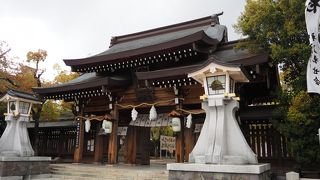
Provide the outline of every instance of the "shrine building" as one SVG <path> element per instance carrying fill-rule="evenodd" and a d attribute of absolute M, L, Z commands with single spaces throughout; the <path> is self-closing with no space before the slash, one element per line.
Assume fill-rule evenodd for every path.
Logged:
<path fill-rule="evenodd" d="M 235 83 L 232 78 L 237 79 L 236 74 L 227 81 L 223 74 L 217 79 L 223 89 L 216 89 L 213 93 L 225 95 L 229 92 L 235 92 L 234 96 L 239 97 L 240 107 L 236 118 L 251 148 L 258 156 L 260 162 L 279 162 L 279 158 L 289 158 L 285 146 L 286 142 L 280 134 L 275 132 L 270 121 L 273 115 L 272 111 L 276 107 L 275 96 L 280 86 L 277 65 L 272 63 L 268 53 L 253 53 L 243 49 L 236 49 L 238 41 L 228 41 L 228 34 L 226 26 L 219 24 L 219 14 L 202 18 L 167 26 L 126 35 L 112 37 L 109 48 L 100 54 L 81 59 L 64 59 L 65 64 L 71 67 L 72 71 L 81 74 L 78 78 L 56 86 L 32 89 L 44 100 L 62 100 L 76 103 L 76 135 L 73 139 L 66 141 L 67 133 L 61 138 L 60 151 L 71 147 L 74 162 L 100 162 L 104 160 L 111 164 L 122 162 L 132 164 L 150 164 L 150 156 L 153 152 L 150 139 L 150 128 L 155 127 L 178 126 L 174 131 L 175 143 L 174 155 L 176 162 L 186 162 L 197 140 L 201 126 L 204 122 L 205 114 L 201 107 L 202 100 L 200 97 L 204 95 L 204 87 L 196 80 L 187 75 L 212 63 L 223 66 L 234 67 L 239 67 L 246 78 L 246 82 Z M 172 117 L 178 117 L 178 122 L 173 122 Z"/>

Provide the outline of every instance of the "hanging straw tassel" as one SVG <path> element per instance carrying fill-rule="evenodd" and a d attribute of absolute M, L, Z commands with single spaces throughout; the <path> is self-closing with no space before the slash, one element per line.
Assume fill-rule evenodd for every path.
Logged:
<path fill-rule="evenodd" d="M 154 120 L 157 119 L 157 113 L 155 108 L 154 105 L 153 105 L 150 110 L 149 118 L 150 120 Z"/>
<path fill-rule="evenodd" d="M 85 131 L 88 132 L 90 131 L 91 124 L 90 120 L 87 119 L 85 122 Z"/>
<path fill-rule="evenodd" d="M 132 120 L 135 121 L 137 119 L 138 113 L 135 108 L 133 108 L 131 114 Z"/>
<path fill-rule="evenodd" d="M 186 127 L 189 128 L 191 128 L 192 122 L 192 116 L 190 113 L 187 117 Z"/>

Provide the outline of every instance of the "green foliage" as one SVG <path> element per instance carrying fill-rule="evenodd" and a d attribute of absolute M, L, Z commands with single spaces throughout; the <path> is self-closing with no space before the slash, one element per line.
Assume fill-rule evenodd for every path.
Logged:
<path fill-rule="evenodd" d="M 59 84 L 67 82 L 78 77 L 80 75 L 77 73 L 72 73 L 74 72 L 69 73 L 65 70 L 62 70 L 59 64 L 55 64 L 53 68 L 58 72 L 58 74 L 54 79 L 53 83 L 55 84 Z"/>
<path fill-rule="evenodd" d="M 151 130 L 151 137 L 152 141 L 157 142 L 155 141 L 159 141 L 160 137 L 160 135 L 169 136 L 173 136 L 174 134 L 174 133 L 171 126 L 167 126 L 165 127 L 152 127 Z"/>
<path fill-rule="evenodd" d="M 266 0 L 248 0 L 244 12 L 240 17 L 236 26 L 237 31 L 248 37 L 247 39 L 239 44 L 239 48 L 247 48 L 251 51 L 255 52 L 263 50 L 269 52 L 273 61 L 277 64 L 279 64 L 282 70 L 286 72 L 284 75 L 284 79 L 287 84 L 293 87 L 293 90 L 297 91 L 304 90 L 306 86 L 306 80 L 303 78 L 306 73 L 306 68 L 311 48 L 309 44 L 309 39 L 305 24 L 304 9 L 305 0 L 280 0 L 276 1 Z"/>
<path fill-rule="evenodd" d="M 305 0 L 279 0 L 275 1 L 269 0 L 248 0 L 243 14 L 241 15 L 235 28 L 248 38 L 240 43 L 237 48 L 246 48 L 253 52 L 265 51 L 270 53 L 271 59 L 275 64 L 279 64 L 282 71 L 281 76 L 282 80 L 285 84 L 283 90 L 279 95 L 280 106 L 277 110 L 283 115 L 279 120 L 273 122 L 275 127 L 284 135 L 290 139 L 290 146 L 288 150 L 293 152 L 298 168 L 311 169 L 319 169 L 320 159 L 319 139 L 316 135 L 320 126 L 320 99 L 319 95 L 312 95 L 312 98 L 306 91 L 306 69 L 311 49 L 305 23 L 304 11 L 305 5 Z"/>
<path fill-rule="evenodd" d="M 42 111 L 40 117 L 41 120 L 48 121 L 57 120 L 59 117 L 62 110 L 61 109 L 60 105 L 52 100 L 48 100 L 43 104 Z"/>
<path fill-rule="evenodd" d="M 286 102 L 289 104 L 286 106 L 282 106 L 279 110 L 283 116 L 279 121 L 274 121 L 273 123 L 282 134 L 291 139 L 289 145 L 292 152 L 297 162 L 296 167 L 300 169 L 315 169 L 319 168 L 320 156 L 319 139 L 317 135 L 318 129 L 320 126 L 320 97 L 316 96 L 310 97 L 310 95 L 304 91 L 302 91 L 295 95 L 283 94 L 281 97 L 281 102 Z M 291 102 L 288 100 L 291 99 Z"/>
<path fill-rule="evenodd" d="M 174 133 L 171 126 L 168 126 L 164 127 L 152 127 L 151 130 L 151 140 L 155 148 L 156 149 L 160 149 L 160 135 L 169 136 L 174 136 Z"/>

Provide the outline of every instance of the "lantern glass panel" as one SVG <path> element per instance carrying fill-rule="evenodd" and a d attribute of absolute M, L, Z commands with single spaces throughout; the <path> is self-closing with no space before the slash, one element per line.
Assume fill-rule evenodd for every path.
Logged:
<path fill-rule="evenodd" d="M 14 101 L 10 101 L 9 104 L 9 113 L 13 113 L 16 109 L 16 102 Z"/>
<path fill-rule="evenodd" d="M 30 103 L 25 102 L 21 101 L 19 104 L 19 113 L 24 114 L 28 114 L 29 109 L 30 105 Z"/>
<path fill-rule="evenodd" d="M 225 90 L 226 82 L 226 76 L 224 75 L 220 75 L 222 76 L 215 76 L 207 77 L 207 81 L 208 93 L 209 95 L 213 95 L 224 94 Z"/>

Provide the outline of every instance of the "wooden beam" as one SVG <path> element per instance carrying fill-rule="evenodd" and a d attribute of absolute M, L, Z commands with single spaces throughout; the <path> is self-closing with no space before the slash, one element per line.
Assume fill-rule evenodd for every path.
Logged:
<path fill-rule="evenodd" d="M 115 106 L 113 112 L 114 110 L 113 115 L 114 119 L 112 125 L 112 132 L 109 136 L 108 154 L 108 163 L 111 164 L 115 164 L 117 163 L 118 149 L 118 144 L 117 133 L 119 117 L 119 112 L 117 106 Z"/>

